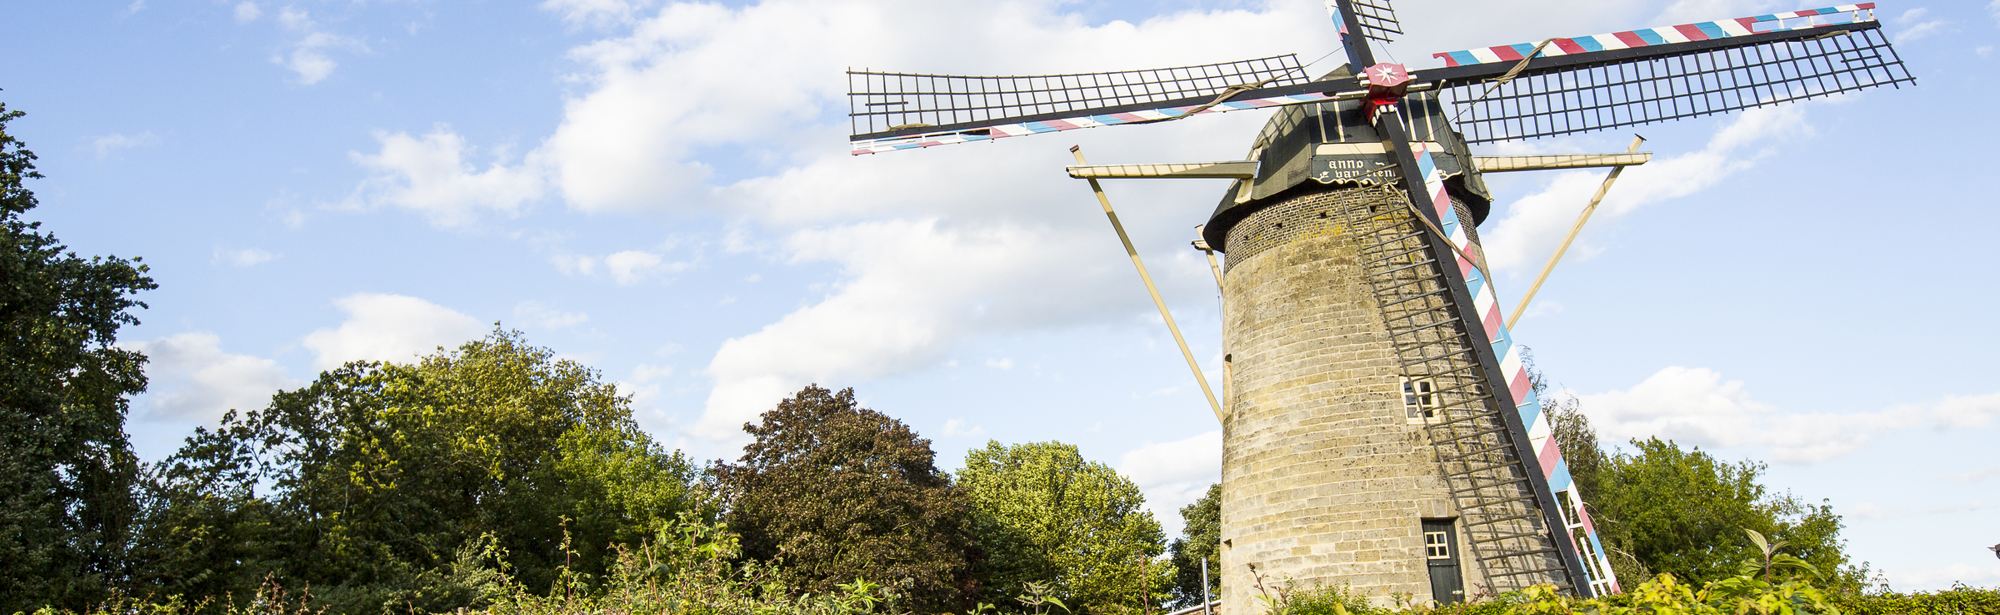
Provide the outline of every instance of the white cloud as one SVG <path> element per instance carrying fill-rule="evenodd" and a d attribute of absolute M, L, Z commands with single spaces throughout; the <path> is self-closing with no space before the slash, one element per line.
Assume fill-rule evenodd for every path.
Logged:
<path fill-rule="evenodd" d="M 2000 476 L 2000 465 L 1995 465 L 1955 475 L 1954 478 L 1960 482 L 1969 483 L 1976 483 L 1995 476 Z"/>
<path fill-rule="evenodd" d="M 229 409 L 243 411 L 265 408 L 273 393 L 302 384 L 288 377 L 275 361 L 255 356 L 227 353 L 221 350 L 219 336 L 204 332 L 195 332 L 121 345 L 148 355 L 149 388 L 142 403 L 150 407 L 145 418 L 188 420 L 211 424 Z"/>
<path fill-rule="evenodd" d="M 328 55 L 329 50 L 344 50 L 352 52 L 367 52 L 368 48 L 360 39 L 338 35 L 322 30 L 306 11 L 286 6 L 278 16 L 279 25 L 301 37 L 292 46 L 290 54 L 272 56 L 271 61 L 296 73 L 298 82 L 305 85 L 312 85 L 327 78 L 339 64 Z M 237 15 L 241 18 L 243 11 L 240 4 L 237 8 Z"/>
<path fill-rule="evenodd" d="M 469 316 L 415 297 L 387 294 L 357 293 L 334 301 L 348 317 L 337 328 L 317 330 L 306 336 L 303 344 L 315 353 L 314 370 L 326 370 L 356 360 L 407 361 L 441 347 L 450 348 L 481 336 L 485 329 L 481 322 Z"/>
<path fill-rule="evenodd" d="M 1984 45 L 1975 48 L 1974 50 L 1976 55 L 1982 59 L 1990 57 L 1994 47 L 1991 45 Z"/>
<path fill-rule="evenodd" d="M 1947 428 L 1978 428 L 1987 426 L 1996 416 L 2000 416 L 2000 393 L 1969 397 L 1954 396 L 1948 397 L 1931 408 L 1932 417 L 1939 426 Z"/>
<path fill-rule="evenodd" d="M 1996 21 L 1996 25 L 2000 25 L 2000 0 L 1994 0 L 1987 5 L 1987 9 Z"/>
<path fill-rule="evenodd" d="M 1774 462 L 1809 463 L 1837 458 L 1867 448 L 1874 434 L 1890 430 L 1929 427 L 1940 429 L 1985 427 L 2000 411 L 2000 393 L 1982 396 L 1952 396 L 1924 405 L 1902 405 L 1879 411 L 1835 414 L 1786 412 L 1752 399 L 1742 381 L 1725 381 L 1720 374 L 1707 368 L 1666 367 L 1628 390 L 1580 396 L 1582 407 L 1605 440 L 1618 443 L 1633 438 L 1658 437 L 1692 445 L 1716 447 L 1749 446 L 1769 448 Z"/>
<path fill-rule="evenodd" d="M 1742 381 L 1725 381 L 1715 370 L 1674 366 L 1665 368 L 1629 390 L 1581 396 L 1582 408 L 1600 429 L 1600 436 L 1615 442 L 1652 436 L 1700 446 L 1757 446 L 1769 448 L 1774 461 L 1796 463 L 1823 461 L 1859 451 L 1869 445 L 1872 431 L 1909 425 L 1913 418 L 1902 408 L 1876 413 L 1832 414 L 1789 414 L 1751 399 Z"/>
<path fill-rule="evenodd" d="M 239 23 L 247 23 L 257 20 L 262 14 L 262 10 L 255 2 L 245 1 L 235 5 L 233 12 L 235 20 Z"/>
<path fill-rule="evenodd" d="M 1100 287 L 1118 263 L 1110 258 L 1079 266 L 1077 239 L 1065 233 L 1008 223 L 975 230 L 944 229 L 937 221 L 887 221 L 796 231 L 784 243 L 794 262 L 832 261 L 843 266 L 843 278 L 822 302 L 794 311 L 757 332 L 725 341 L 706 370 L 717 381 L 702 419 L 694 425 L 696 436 L 732 438 L 736 428 L 802 385 L 814 382 L 829 385 L 904 373 L 938 364 L 950 348 L 978 330 L 994 331 L 1066 321 L 1100 310 L 1107 294 Z M 1114 293 L 1136 308 L 1144 293 Z M 1104 236 L 1084 244 L 1103 247 Z M 1069 275 L 1051 276 L 1046 272 L 1066 269 Z"/>
<path fill-rule="evenodd" d="M 657 0 L 546 0 L 540 5 L 543 9 L 560 13 L 565 22 L 572 25 L 588 25 L 601 27 L 619 24 L 629 24 L 644 10 L 658 5 Z"/>
<path fill-rule="evenodd" d="M 990 368 L 1006 371 L 1012 369 L 1014 363 L 1008 358 L 1001 358 L 999 359 L 989 359 L 985 361 L 985 365 Z"/>
<path fill-rule="evenodd" d="M 579 275 L 589 277 L 607 275 L 620 285 L 633 285 L 666 274 L 684 271 L 693 267 L 695 263 L 688 261 L 669 261 L 661 254 L 643 250 L 627 250 L 600 257 L 560 253 L 551 256 L 550 260 L 564 275 Z"/>
<path fill-rule="evenodd" d="M 447 127 L 441 125 L 419 138 L 402 132 L 374 134 L 382 147 L 378 154 L 349 153 L 351 159 L 374 174 L 357 188 L 353 202 L 370 206 L 388 205 L 419 211 L 437 226 L 460 226 L 474 222 L 481 212 L 489 211 L 506 215 L 518 214 L 523 204 L 540 197 L 544 189 L 543 181 L 530 165 L 508 167 L 496 162 L 484 171 L 477 171 L 464 159 L 476 152 Z"/>
<path fill-rule="evenodd" d="M 606 268 L 614 279 L 621 285 L 629 285 L 638 283 L 648 274 L 660 268 L 666 261 L 659 255 L 642 251 L 625 251 L 607 255 L 604 259 Z"/>
<path fill-rule="evenodd" d="M 1894 588 L 1946 588 L 1958 582 L 1973 587 L 1989 587 L 2000 586 L 2000 562 L 1995 561 L 1985 545 L 1968 544 L 1961 547 L 1965 552 L 1982 552 L 1968 557 L 1983 561 L 1979 564 L 1957 563 L 1946 566 L 1914 569 L 1905 571 L 1887 570 L 1883 572 Z"/>
<path fill-rule="evenodd" d="M 1119 472 L 1129 478 L 1145 492 L 1147 508 L 1161 524 L 1169 536 L 1179 534 L 1184 524 L 1178 510 L 1202 497 L 1211 485 L 1220 480 L 1222 442 L 1220 431 L 1210 431 L 1183 440 L 1161 443 L 1149 443 L 1124 454 L 1118 466 Z"/>
<path fill-rule="evenodd" d="M 249 267 L 275 260 L 281 255 L 255 248 L 233 249 L 227 249 L 219 247 L 214 249 L 211 264 L 226 264 L 238 267 Z"/>
<path fill-rule="evenodd" d="M 158 143 L 158 138 L 149 131 L 144 131 L 139 134 L 129 136 L 118 133 L 97 137 L 91 140 L 97 158 L 101 160 L 106 158 L 120 150 L 129 149 Z"/>
<path fill-rule="evenodd" d="M 1893 21 L 1904 29 L 1894 35 L 1894 42 L 1899 44 L 1916 41 L 1928 37 L 1941 31 L 1949 22 L 1942 20 L 1924 20 L 1929 11 L 1925 8 L 1915 8 L 1906 11 Z"/>
<path fill-rule="evenodd" d="M 670 378 L 676 371 L 672 365 L 656 366 L 645 364 L 641 364 L 634 367 L 632 379 L 637 382 L 648 382 Z"/>
<path fill-rule="evenodd" d="M 587 276 L 595 274 L 598 266 L 598 259 L 586 256 L 559 253 L 551 256 L 550 261 L 558 270 L 566 275 L 583 275 Z"/>
<path fill-rule="evenodd" d="M 985 434 L 982 426 L 968 426 L 964 420 L 954 418 L 947 421 L 942 430 L 942 437 L 950 439 L 961 438 L 975 438 Z"/>
<path fill-rule="evenodd" d="M 1756 162 L 1772 153 L 1771 145 L 1786 138 L 1813 134 L 1800 104 L 1746 110 L 1716 132 L 1703 150 L 1661 159 L 1627 169 L 1606 196 L 1584 234 L 1580 236 L 1566 260 L 1588 257 L 1598 249 L 1589 243 L 1589 228 L 1599 228 L 1646 205 L 1697 193 L 1738 172 L 1752 168 Z M 1538 270 L 1573 224 L 1576 217 L 1602 183 L 1604 171 L 1555 172 L 1541 191 L 1506 204 L 1505 215 L 1491 221 L 1480 231 L 1489 263 L 1501 272 L 1522 273 Z"/>
<path fill-rule="evenodd" d="M 518 318 L 525 320 L 533 326 L 552 329 L 568 328 L 589 322 L 589 316 L 581 312 L 565 312 L 549 308 L 536 301 L 521 302 L 514 309 L 514 315 Z"/>
<path fill-rule="evenodd" d="M 1189 481 L 1202 482 L 1203 488 L 1220 477 L 1222 443 L 1220 431 L 1210 431 L 1186 439 L 1165 443 L 1149 444 L 1123 454 L 1118 470 L 1142 488 Z"/>
<path fill-rule="evenodd" d="M 635 420 L 639 422 L 642 428 L 655 433 L 672 432 L 675 428 L 676 422 L 665 408 L 666 392 L 662 382 L 674 376 L 675 369 L 670 365 L 658 366 L 641 364 L 634 367 L 628 379 L 616 382 L 620 394 L 630 397 Z"/>
<path fill-rule="evenodd" d="M 1881 520 L 1909 516 L 1913 512 L 1906 508 L 1891 506 L 1886 507 L 1869 502 L 1865 502 L 1844 508 L 1843 515 L 1872 520 Z"/>
<path fill-rule="evenodd" d="M 127 6 L 126 13 L 128 15 L 132 15 L 146 8 L 147 6 L 146 0 L 134 0 Z"/>

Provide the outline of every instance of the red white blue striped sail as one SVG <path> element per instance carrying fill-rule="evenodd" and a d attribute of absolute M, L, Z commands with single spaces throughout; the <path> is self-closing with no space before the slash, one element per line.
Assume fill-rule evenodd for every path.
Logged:
<path fill-rule="evenodd" d="M 1875 3 L 1864 3 L 1699 23 L 1637 30 L 1573 38 L 1554 39 L 1544 46 L 1538 57 L 1548 57 L 1746 36 L 1764 32 L 1801 30 L 1845 23 L 1872 22 Z M 1457 66 L 1522 60 L 1537 47 L 1533 42 L 1433 54 L 1451 66 Z M 1805 19 L 1804 23 L 1786 23 L 1795 19 Z M 1838 20 L 1842 15 L 1848 16 L 1847 21 Z M 1821 16 L 1834 16 L 1822 21 Z M 1768 22 L 1775 27 L 1763 27 Z"/>
<path fill-rule="evenodd" d="M 1434 157 L 1452 155 L 1436 143 L 1413 142 L 1411 146 L 1417 165 L 1448 241 L 1454 249 L 1453 257 L 1473 297 L 1474 308 L 1488 334 L 1507 386 L 1518 405 L 1517 410 L 1550 489 L 1573 506 L 1584 531 L 1587 549 L 1580 549 L 1579 559 L 1597 564 L 1586 567 L 1586 574 L 1603 576 L 1589 580 L 1593 587 L 1608 588 L 1612 594 L 1620 592 L 1618 582 L 1608 563 L 1608 557 L 1572 480 L 1550 422 L 1543 411 L 1525 366 L 1520 347 L 1513 342 L 1491 282 L 1468 256 L 1472 243 L 1467 231 L 1460 223 Z"/>

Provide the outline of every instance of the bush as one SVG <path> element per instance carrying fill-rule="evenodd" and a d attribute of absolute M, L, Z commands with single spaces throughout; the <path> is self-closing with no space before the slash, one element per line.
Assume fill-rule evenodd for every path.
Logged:
<path fill-rule="evenodd" d="M 681 615 L 854 615 L 870 613 L 907 613 L 903 595 L 861 579 L 824 594 L 797 593 L 783 581 L 777 567 L 756 562 L 736 563 L 742 554 L 738 538 L 724 524 L 707 522 L 692 513 L 683 513 L 676 524 L 633 548 L 613 547 L 615 559 L 602 578 L 564 566 L 546 595 L 520 582 L 513 574 L 506 552 L 488 536 L 461 550 L 456 565 L 426 573 L 428 582 L 404 589 L 373 586 L 360 590 L 337 588 L 323 595 L 306 587 L 293 591 L 275 576 L 268 577 L 247 600 L 225 595 L 191 599 L 177 594 L 163 599 L 114 596 L 80 615 L 322 615 L 339 606 L 403 613 L 454 612 L 460 615 L 562 615 L 651 613 Z M 34 615 L 79 615 L 73 611 L 44 607 Z M 473 604 L 473 608 L 439 609 L 438 603 Z M 574 553 L 566 542 L 563 551 Z"/>
<path fill-rule="evenodd" d="M 1907 594 L 1888 591 L 1865 593 L 1853 593 L 1835 596 L 1833 601 L 1845 615 L 1960 615 L 2000 613 L 2000 589 L 1978 589 L 1956 583 L 1951 589 L 1937 592 L 1916 592 Z"/>

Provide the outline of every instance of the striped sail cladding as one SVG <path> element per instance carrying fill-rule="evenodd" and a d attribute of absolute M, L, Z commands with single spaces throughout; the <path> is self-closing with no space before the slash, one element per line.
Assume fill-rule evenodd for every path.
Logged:
<path fill-rule="evenodd" d="M 1536 395 L 1522 359 L 1521 350 L 1513 341 L 1507 328 L 1491 283 L 1468 256 L 1472 245 L 1467 232 L 1460 223 L 1444 184 L 1444 177 L 1433 157 L 1452 155 L 1436 142 L 1412 142 L 1412 149 L 1441 226 L 1453 248 L 1456 263 L 1474 297 L 1475 312 L 1483 322 L 1485 331 L 1494 337 L 1490 341 L 1507 385 L 1518 404 L 1517 409 L 1550 490 L 1559 493 L 1575 489 L 1551 426 Z M 1583 525 L 1591 553 L 1578 555 L 1605 565 L 1585 567 L 1590 575 L 1604 574 L 1613 592 L 1621 591 L 1607 563 L 1607 555 L 1590 518 L 1577 496 L 1575 510 Z"/>
<path fill-rule="evenodd" d="M 1874 21 L 1872 14 L 1875 4 L 1865 3 L 1691 24 L 1637 30 L 1573 38 L 1552 39 L 1537 57 L 1548 57 L 1746 36 L 1759 33 L 1754 26 L 1759 23 L 1846 13 L 1856 13 L 1852 22 Z M 1448 66 L 1456 66 L 1521 60 L 1534 51 L 1536 44 L 1526 43 L 1432 54 L 1438 58 L 1442 58 Z M 1826 23 L 1794 28 L 1774 28 L 1763 32 L 1809 29 L 1834 24 Z M 1859 11 L 1870 11 L 1869 17 L 1864 18 L 1859 15 Z"/>

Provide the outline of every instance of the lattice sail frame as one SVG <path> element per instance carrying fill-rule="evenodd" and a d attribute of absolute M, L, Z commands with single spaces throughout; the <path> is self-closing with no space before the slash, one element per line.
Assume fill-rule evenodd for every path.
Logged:
<path fill-rule="evenodd" d="M 1235 88 L 1291 86 L 1311 81 L 1294 54 L 1221 63 L 1143 70 L 1027 76 L 960 76 L 848 70 L 851 129 L 856 136 L 919 128 L 989 123 L 987 130 L 1028 118 L 1110 115 L 1101 111 L 1125 108 L 1152 111 L 1125 121 L 1171 119 L 1180 115 L 1157 107 L 1157 103 L 1217 97 Z M 1038 131 L 1028 127 L 1008 134 L 1031 134 Z"/>
<path fill-rule="evenodd" d="M 1873 4 L 1862 4 L 1565 39 L 1435 54 L 1451 67 L 1498 64 L 1523 66 L 1517 77 L 1503 82 L 1472 78 L 1441 80 L 1442 96 L 1468 142 L 1481 143 L 1539 138 L 1703 116 L 1839 94 L 1874 87 L 1914 82 L 1872 16 Z M 1751 41 L 1813 31 L 1821 34 L 1803 38 Z M 1665 56 L 1643 57 L 1675 46 L 1686 51 Z"/>
<path fill-rule="evenodd" d="M 1399 35 L 1403 33 L 1389 0 L 1350 0 L 1362 32 L 1366 38 L 1387 42 L 1393 42 L 1392 35 Z M 1333 21 L 1343 35 L 1349 33 L 1335 0 L 1326 0 L 1325 4 Z"/>
<path fill-rule="evenodd" d="M 1448 66 L 1413 71 L 1413 92 L 1430 88 L 1452 105 L 1469 141 L 1478 143 L 1568 134 L 1720 113 L 1914 81 L 1880 31 L 1869 3 L 1547 41 L 1538 54 L 1531 43 L 1434 54 Z M 971 77 L 850 71 L 851 152 L 858 155 L 1103 126 L 1177 119 L 1188 115 L 1318 102 L 1362 94 L 1361 84 L 1343 81 L 1308 81 L 1292 55 L 1159 70 L 1027 77 Z M 1119 91 L 1152 81 L 1157 91 Z M 1356 5 L 1357 20 L 1368 10 Z M 1386 0 L 1366 0 L 1386 8 Z M 1264 85 L 1243 92 L 1239 86 Z"/>

